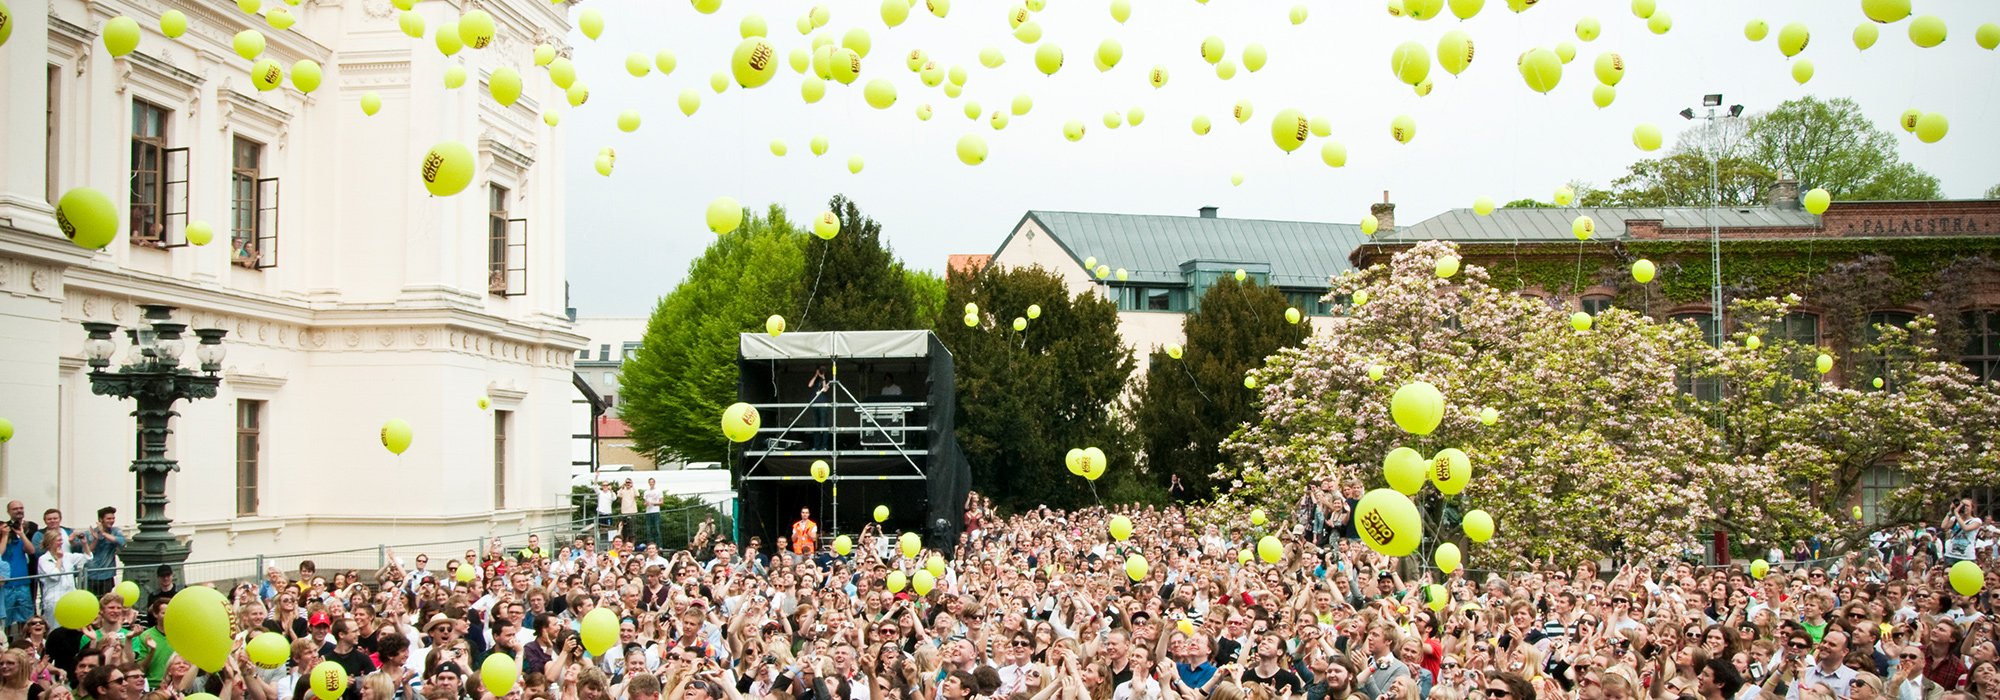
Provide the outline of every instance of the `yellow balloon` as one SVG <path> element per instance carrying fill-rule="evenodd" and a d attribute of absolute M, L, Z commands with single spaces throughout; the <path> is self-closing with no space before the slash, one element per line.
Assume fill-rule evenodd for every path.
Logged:
<path fill-rule="evenodd" d="M 139 586 L 135 581 L 127 580 L 120 583 L 114 588 L 114 592 L 118 593 L 127 606 L 130 607 L 136 604 L 141 593 Z M 0 442 L 5 442 L 7 437 L 11 435 L 11 425 L 5 425 L 6 430 L 0 430 Z M 0 419 L 0 423 L 4 423 L 4 419 Z"/>
<path fill-rule="evenodd" d="M 1948 572 L 1948 580 L 1953 589 L 1962 596 L 1971 596 L 1976 595 L 1984 588 L 1984 573 L 1977 564 L 1971 561 L 1959 561 L 1951 566 Z"/>
<path fill-rule="evenodd" d="M 896 90 L 893 84 L 886 80 L 877 78 L 870 81 L 864 88 L 864 100 L 872 107 L 878 109 L 886 109 L 893 106 L 897 98 Z"/>
<path fill-rule="evenodd" d="M 1594 69 L 1595 74 L 1600 83 L 1610 86 L 1616 86 L 1624 77 L 1625 65 L 1620 54 L 1607 52 L 1599 55 L 1595 62 Z"/>
<path fill-rule="evenodd" d="M 1580 331 L 1587 331 L 1592 327 L 1593 320 L 1590 314 L 1580 311 L 1571 314 L 1569 318 L 1569 322 L 1573 329 Z"/>
<path fill-rule="evenodd" d="M 1793 78 L 1797 83 L 1803 85 L 1811 79 L 1814 73 L 1814 66 L 1810 60 L 1804 59 L 1798 59 L 1792 63 L 1790 71 Z"/>
<path fill-rule="evenodd" d="M 266 58 L 255 61 L 250 70 L 253 86 L 259 91 L 269 91 L 274 89 L 283 82 L 284 75 L 283 68 L 274 60 Z"/>
<path fill-rule="evenodd" d="M 1437 276 L 1441 278 L 1449 278 L 1457 274 L 1460 268 L 1461 261 L 1458 257 L 1447 255 L 1439 258 L 1434 265 L 1434 270 Z"/>
<path fill-rule="evenodd" d="M 1787 24 L 1780 29 L 1778 37 L 1778 46 L 1782 54 L 1788 57 L 1795 56 L 1807 47 L 1810 39 L 1809 29 L 1803 23 L 1793 22 Z"/>
<path fill-rule="evenodd" d="M 1657 270 L 1656 265 L 1651 261 L 1647 259 L 1639 259 L 1632 264 L 1632 275 L 1634 280 L 1642 284 L 1649 283 L 1655 278 Z"/>
<path fill-rule="evenodd" d="M 202 670 L 212 673 L 219 672 L 224 666 L 232 649 L 230 607 L 223 594 L 212 588 L 204 586 L 188 586 L 174 595 L 166 608 L 164 627 L 170 644 L 177 654 Z"/>
<path fill-rule="evenodd" d="M 1284 558 L 1285 553 L 1283 544 L 1273 535 L 1266 535 L 1259 539 L 1257 546 L 1257 553 L 1260 560 L 1270 564 L 1276 564 Z"/>
<path fill-rule="evenodd" d="M 1242 63 L 1244 68 L 1253 73 L 1259 71 L 1265 64 L 1268 58 L 1267 50 L 1261 44 L 1254 43 L 1246 45 L 1242 53 Z"/>
<path fill-rule="evenodd" d="M 1287 322 L 1291 324 L 1296 324 L 1300 322 L 1302 318 L 1300 310 L 1295 307 L 1287 307 L 1285 314 Z"/>
<path fill-rule="evenodd" d="M 1449 74 L 1457 75 L 1467 68 L 1474 58 L 1475 51 L 1473 41 L 1467 33 L 1461 30 L 1454 29 L 1449 31 L 1440 39 L 1437 50 L 1438 62 Z"/>
<path fill-rule="evenodd" d="M 1592 100 L 1595 105 L 1601 109 L 1609 106 L 1615 100 L 1616 94 L 1616 87 L 1600 84 L 1593 88 L 1592 96 Z"/>
<path fill-rule="evenodd" d="M 106 247 L 117 235 L 119 223 L 119 210 L 105 194 L 93 188 L 79 187 L 67 191 L 59 198 L 56 209 L 56 219 L 59 228 L 72 243 L 86 249 L 97 250 Z"/>
<path fill-rule="evenodd" d="M 1413 118 L 1408 115 L 1399 115 L 1392 120 L 1391 127 L 1391 137 L 1398 142 L 1407 144 L 1414 138 L 1416 131 L 1416 124 Z"/>
<path fill-rule="evenodd" d="M 1141 555 L 1135 553 L 1127 557 L 1125 563 L 1125 571 L 1128 577 L 1135 582 L 1144 580 L 1150 574 L 1150 568 L 1146 559 Z"/>
<path fill-rule="evenodd" d="M 559 56 L 552 59 L 548 67 L 548 73 L 551 81 L 555 86 L 566 90 L 575 83 L 576 74 L 573 63 L 567 58 Z"/>
<path fill-rule="evenodd" d="M 1255 526 L 1264 526 L 1268 521 L 1268 516 L 1262 508 L 1253 508 L 1249 516 L 1251 523 Z"/>
<path fill-rule="evenodd" d="M 599 607 L 586 614 L 580 624 L 580 636 L 585 650 L 594 656 L 600 656 L 618 642 L 618 631 L 619 623 L 617 614 L 607 607 Z"/>
<path fill-rule="evenodd" d="M 320 663 L 311 670 L 309 677 L 313 694 L 321 700 L 337 700 L 348 686 L 349 679 L 345 669 L 337 662 L 329 660 Z M 176 652 L 181 650 L 176 644 Z"/>
<path fill-rule="evenodd" d="M 932 554 L 927 559 L 925 565 L 925 571 L 937 577 L 943 577 L 947 570 L 947 564 L 944 558 L 938 554 Z"/>
<path fill-rule="evenodd" d="M 1857 25 L 1853 32 L 1852 39 L 1858 50 L 1865 50 L 1872 47 L 1879 38 L 1879 29 L 1876 24 L 1862 23 Z"/>
<path fill-rule="evenodd" d="M 1321 152 L 1322 161 L 1328 166 L 1337 168 L 1345 165 L 1347 157 L 1347 151 L 1344 145 L 1335 141 L 1330 141 L 1322 145 Z"/>
<path fill-rule="evenodd" d="M 169 9 L 162 13 L 159 22 L 162 34 L 168 38 L 178 38 L 184 35 L 187 28 L 188 19 L 185 14 L 178 10 Z M 0 28 L 0 44 L 4 44 L 6 36 L 7 29 Z M 4 19 L 5 12 L 4 8 L 0 8 L 0 19 Z"/>
<path fill-rule="evenodd" d="M 1356 505 L 1354 521 L 1362 540 L 1374 551 L 1389 556 L 1405 556 L 1416 550 L 1422 538 L 1421 521 L 1416 505 L 1405 495 L 1389 489 L 1375 489 L 1365 494 Z"/>
<path fill-rule="evenodd" d="M 1052 43 L 1044 43 L 1037 47 L 1035 55 L 1036 68 L 1046 75 L 1053 76 L 1063 65 L 1063 54 L 1060 48 Z"/>
<path fill-rule="evenodd" d="M 883 0 L 879 11 L 882 20 L 887 27 L 893 28 L 899 26 L 907 19 L 911 4 L 905 0 Z"/>
<path fill-rule="evenodd" d="M 641 118 L 639 113 L 635 110 L 625 110 L 618 115 L 616 125 L 619 130 L 628 133 L 635 132 L 641 123 Z"/>
<path fill-rule="evenodd" d="M 1473 207 L 1476 214 L 1482 216 L 1488 216 L 1495 210 L 1495 202 L 1489 197 L 1482 196 L 1475 199 Z"/>
<path fill-rule="evenodd" d="M 1495 524 L 1491 516 L 1482 510 L 1476 509 L 1465 513 L 1461 520 L 1462 530 L 1471 541 L 1476 543 L 1489 541 L 1493 536 L 1495 529 Z"/>
<path fill-rule="evenodd" d="M 1594 233 L 1594 220 L 1586 215 L 1580 215 L 1573 220 L 1572 225 L 1572 232 L 1580 241 L 1589 239 Z"/>
<path fill-rule="evenodd" d="M 1584 42 L 1594 41 L 1601 33 L 1601 25 L 1598 19 L 1594 17 L 1585 17 L 1578 20 L 1575 26 L 1575 35 Z"/>
<path fill-rule="evenodd" d="M 778 59 L 775 47 L 763 36 L 752 36 L 741 41 L 733 52 L 731 62 L 731 72 L 738 85 L 747 88 L 759 87 L 767 83 L 777 71 Z"/>
<path fill-rule="evenodd" d="M 141 30 L 136 20 L 125 16 L 118 16 L 107 21 L 103 27 L 102 34 L 106 50 L 114 57 L 122 57 L 134 51 L 138 46 L 141 36 Z M 11 30 L 11 22 L 0 27 Z"/>
<path fill-rule="evenodd" d="M 718 235 L 731 233 L 741 225 L 743 217 L 743 208 L 733 197 L 721 196 L 711 201 L 706 212 L 706 222 L 710 230 Z"/>
<path fill-rule="evenodd" d="M 1386 455 L 1383 464 L 1383 474 L 1390 487 L 1403 494 L 1414 495 L 1419 492 L 1425 479 L 1426 463 L 1423 457 L 1415 450 L 1406 446 L 1396 448 Z"/>
<path fill-rule="evenodd" d="M 405 420 L 397 418 L 386 421 L 380 430 L 379 438 L 384 447 L 394 454 L 402 454 L 410 445 L 413 439 L 413 432 L 411 427 Z"/>
<path fill-rule="evenodd" d="M 1758 18 L 1747 21 L 1744 30 L 1744 34 L 1746 39 L 1753 42 L 1757 42 L 1761 41 L 1768 35 L 1769 25 L 1764 19 Z"/>
<path fill-rule="evenodd" d="M 484 689 L 498 697 L 505 697 L 517 684 L 519 677 L 519 667 L 511 657 L 504 653 L 488 654 L 481 664 L 479 673 Z"/>
<path fill-rule="evenodd" d="M 885 505 L 879 505 L 875 507 L 872 516 L 877 523 L 885 522 L 888 518 L 890 513 L 889 508 Z"/>
<path fill-rule="evenodd" d="M 1309 11 L 1306 5 L 1301 4 L 1293 6 L 1290 11 L 1288 17 L 1291 23 L 1296 26 L 1302 24 L 1308 19 Z"/>
<path fill-rule="evenodd" d="M 1445 405 L 1442 393 L 1433 385 L 1427 382 L 1418 381 L 1403 385 L 1394 393 L 1391 403 L 1391 414 L 1398 426 L 1407 432 L 1417 435 L 1427 435 L 1434 431 L 1442 420 Z"/>
<path fill-rule="evenodd" d="M 281 667 L 288 660 L 290 644 L 282 634 L 268 631 L 255 635 L 246 645 L 246 651 L 252 662 L 265 669 L 275 669 Z"/>
<path fill-rule="evenodd" d="M 1111 535 L 1116 541 L 1125 541 L 1132 535 L 1134 526 L 1131 520 L 1123 514 L 1114 516 L 1110 519 L 1108 528 Z"/>
<path fill-rule="evenodd" d="M 968 133 L 961 137 L 956 146 L 956 152 L 958 157 L 964 164 L 976 166 L 984 162 L 988 153 L 988 148 L 984 138 L 976 134 Z"/>
<path fill-rule="evenodd" d="M 255 60 L 263 51 L 266 45 L 265 37 L 256 30 L 243 30 L 234 35 L 232 39 L 232 48 L 240 56 L 246 60 Z M 111 26 L 107 24 L 107 32 Z M 111 40 L 107 36 L 107 43 Z M 136 31 L 136 22 L 133 27 Z"/>
<path fill-rule="evenodd" d="M 1043 31 L 1039 24 L 1032 21 L 1026 21 L 1014 27 L 1013 36 L 1023 44 L 1032 44 L 1042 39 Z M 1018 8 L 1023 14 L 1026 9 Z"/>
<path fill-rule="evenodd" d="M 493 40 L 495 32 L 494 20 L 486 11 L 474 9 L 462 14 L 457 23 L 457 32 L 463 45 L 475 49 L 483 49 Z"/>
<path fill-rule="evenodd" d="M 534 64 L 537 66 L 548 66 L 555 59 L 557 55 L 555 47 L 551 44 L 547 43 L 541 43 L 536 46 L 533 54 Z"/>
<path fill-rule="evenodd" d="M 1454 543 L 1447 542 L 1439 545 L 1434 552 L 1434 561 L 1443 574 L 1449 575 L 1458 569 L 1462 560 L 1462 554 Z"/>
<path fill-rule="evenodd" d="M 786 329 L 786 323 L 784 318 L 780 315 L 773 314 L 767 318 L 765 326 L 768 334 L 774 337 L 779 336 Z"/>
<path fill-rule="evenodd" d="M 919 596 L 926 596 L 934 589 L 937 577 L 927 570 L 920 570 L 910 579 L 910 589 Z"/>
<path fill-rule="evenodd" d="M 204 246 L 213 240 L 213 227 L 205 221 L 196 220 L 188 223 L 184 232 L 186 238 L 189 243 L 198 246 Z"/>
<path fill-rule="evenodd" d="M 1444 495 L 1457 495 L 1468 485 L 1471 475 L 1471 467 L 1468 454 L 1456 448 L 1445 448 L 1436 454 L 1431 462 L 1430 477 L 1432 484 Z M 1482 423 L 1485 416 L 1482 411 Z"/>
<path fill-rule="evenodd" d="M 447 141 L 438 143 L 429 150 L 420 162 L 420 177 L 426 189 L 434 196 L 452 196 L 464 190 L 470 183 L 473 177 L 474 159 L 471 150 L 459 142 Z"/>
<path fill-rule="evenodd" d="M 1428 75 L 1430 67 L 1429 53 L 1421 43 L 1414 41 L 1406 41 L 1399 45 L 1391 52 L 1391 73 L 1407 85 L 1416 85 L 1422 82 Z M 1440 54 L 1444 50 L 1441 43 Z"/>
<path fill-rule="evenodd" d="M 911 532 L 904 532 L 899 539 L 899 547 L 901 552 L 905 558 L 914 559 L 921 550 L 922 546 L 922 542 L 921 538 L 917 533 Z"/>
<path fill-rule="evenodd" d="M 1935 15 L 1923 15 L 1912 19 L 1908 30 L 1911 41 L 1916 45 L 1923 48 L 1930 48 L 1938 46 L 1945 41 L 1947 33 L 1944 21 Z"/>
<path fill-rule="evenodd" d="M 1647 26 L 1650 31 L 1657 35 L 1662 35 L 1670 31 L 1672 24 L 1672 20 L 1670 14 L 1665 12 L 1657 12 L 1647 19 Z"/>
<path fill-rule="evenodd" d="M 426 24 L 423 15 L 414 11 L 404 11 L 399 13 L 398 20 L 399 28 L 408 36 L 412 38 L 420 38 L 425 34 Z"/>
<path fill-rule="evenodd" d="M 1977 28 L 1975 34 L 1975 41 L 1978 46 L 1989 51 L 2000 49 L 2000 24 L 1990 23 L 1984 23 Z"/>
<path fill-rule="evenodd" d="M 731 405 L 723 413 L 721 425 L 726 437 L 733 442 L 745 442 L 753 438 L 761 427 L 761 417 L 755 407 L 748 404 L 739 402 Z"/>
<path fill-rule="evenodd" d="M 457 23 L 454 19 L 442 22 L 436 27 L 433 35 L 435 44 L 441 54 L 448 57 L 457 54 L 463 47 L 463 42 L 457 31 Z"/>
<path fill-rule="evenodd" d="M 832 50 L 829 69 L 832 79 L 843 84 L 851 84 L 857 78 L 861 71 L 861 58 L 858 52 L 844 47 Z"/>
<path fill-rule="evenodd" d="M 815 460 L 810 466 L 809 472 L 812 478 L 817 482 L 824 483 L 830 476 L 830 465 L 823 460 Z"/>
<path fill-rule="evenodd" d="M 503 106 L 510 106 L 516 102 L 520 96 L 522 89 L 522 80 L 517 71 L 511 67 L 503 66 L 493 70 L 488 79 L 489 91 L 496 102 Z M 293 76 L 296 82 L 296 68 Z"/>
<path fill-rule="evenodd" d="M 55 620 L 60 627 L 75 630 L 83 630 L 99 617 L 99 602 L 96 596 L 85 590 L 71 590 L 58 599 L 54 612 Z"/>
<path fill-rule="evenodd" d="M 1925 143 L 1935 143 L 1942 139 L 1947 134 L 1949 126 L 1948 120 L 1941 114 L 1935 113 L 1926 113 L 1917 120 L 1915 132 L 1919 140 Z"/>
<path fill-rule="evenodd" d="M 1862 8 L 1865 16 L 1874 22 L 1883 23 L 1891 23 L 1899 21 L 1909 15 L 1911 11 L 1911 0 L 1862 0 Z"/>
<path fill-rule="evenodd" d="M 1274 117 L 1271 129 L 1273 141 L 1282 150 L 1289 153 L 1298 149 L 1310 135 L 1310 126 L 1308 120 L 1299 110 L 1287 108 L 1282 110 Z"/>
<path fill-rule="evenodd" d="M 1750 573 L 1754 580 L 1762 580 L 1768 573 L 1770 566 L 1766 560 L 1760 558 L 1753 561 L 1750 565 Z"/>
<path fill-rule="evenodd" d="M 846 556 L 852 552 L 852 539 L 847 535 L 838 535 L 833 542 L 833 548 L 836 554 L 842 556 Z"/>
<path fill-rule="evenodd" d="M 1660 128 L 1656 125 L 1648 123 L 1635 127 L 1633 134 L 1633 142 L 1640 150 L 1651 152 L 1660 148 L 1663 141 L 1663 135 Z"/>
<path fill-rule="evenodd" d="M 578 27 L 587 38 L 594 40 L 599 38 L 604 28 L 604 18 L 601 12 L 594 8 L 586 8 L 580 15 L 578 21 Z"/>
<path fill-rule="evenodd" d="M 1497 409 L 1491 407 L 1487 407 L 1482 409 L 1479 415 L 1479 420 L 1483 425 L 1490 426 L 1496 425 L 1499 417 Z"/>
<path fill-rule="evenodd" d="M 1538 92 L 1546 93 L 1554 89 L 1560 82 L 1562 75 L 1562 65 L 1559 56 L 1551 49 L 1538 47 L 1530 50 L 1522 56 L 1519 67 L 1523 78 L 1530 88 Z M 1598 64 L 1604 64 L 1601 56 Z"/>
<path fill-rule="evenodd" d="M 1421 21 L 1427 21 L 1437 16 L 1441 13 L 1444 4 L 1443 0 L 1403 0 L 1403 11 L 1413 19 Z"/>
<path fill-rule="evenodd" d="M 1822 353 L 1817 356 L 1815 360 L 1815 367 L 1819 373 L 1824 374 L 1829 373 L 1833 367 L 1834 363 L 1833 358 L 1826 354 Z"/>
<path fill-rule="evenodd" d="M 1802 203 L 1805 210 L 1814 215 L 1821 215 L 1827 210 L 1831 202 L 1830 192 L 1822 188 L 1814 188 L 1806 193 L 1802 199 Z"/>

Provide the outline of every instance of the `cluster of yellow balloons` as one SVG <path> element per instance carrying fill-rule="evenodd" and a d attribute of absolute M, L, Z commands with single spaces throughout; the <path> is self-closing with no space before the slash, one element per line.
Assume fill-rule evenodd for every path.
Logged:
<path fill-rule="evenodd" d="M 1066 466 L 1073 475 L 1081 476 L 1093 482 L 1103 475 L 1108 465 L 1108 460 L 1104 452 L 1100 448 L 1093 446 L 1085 448 L 1073 448 L 1066 454 L 1065 459 Z"/>

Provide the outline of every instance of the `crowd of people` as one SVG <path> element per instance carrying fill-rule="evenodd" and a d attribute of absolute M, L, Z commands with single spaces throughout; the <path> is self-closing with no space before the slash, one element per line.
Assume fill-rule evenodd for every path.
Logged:
<path fill-rule="evenodd" d="M 314 693 L 306 674 L 323 661 L 335 661 L 351 675 L 345 700 L 1133 700 L 1758 700 L 2000 700 L 2000 635 L 1989 594 L 1960 596 L 1946 583 L 1945 565 L 1960 557 L 1991 564 L 1993 542 L 1967 503 L 1934 525 L 1889 531 L 1857 551 L 1775 567 L 1759 579 L 1744 566 L 1706 567 L 1678 561 L 1605 564 L 1584 555 L 1512 571 L 1447 574 L 1375 554 L 1357 540 L 1331 484 L 1315 487 L 1328 494 L 1260 528 L 1184 508 L 1041 509 L 1004 516 L 975 493 L 956 543 L 930 543 L 913 558 L 898 550 L 898 533 L 865 527 L 844 556 L 827 547 L 721 541 L 707 528 L 682 552 L 591 533 L 544 546 L 539 537 L 438 562 L 423 553 L 372 572 L 319 572 L 310 561 L 227 587 L 239 646 L 223 669 L 206 673 L 176 655 L 160 624 L 177 586 L 167 579 L 129 609 L 117 591 L 103 594 L 99 618 L 82 630 L 53 629 L 46 611 L 16 617 L 10 592 L 6 650 L 0 653 L 0 700 L 176 700 L 206 691 L 223 700 L 303 700 Z M 110 519 L 79 537 L 57 524 L 44 526 L 44 550 L 99 553 L 116 526 Z M 620 620 L 616 645 L 593 655 L 581 643 L 580 620 L 602 607 Z M 289 641 L 289 661 L 269 668 L 253 663 L 241 645 L 268 631 Z M 479 672 L 497 653 L 517 662 L 520 682 L 496 699 Z M 924 568 L 932 554 L 949 555 L 945 572 L 924 596 L 901 584 Z M 1284 557 L 1272 564 L 1239 554 L 1267 531 L 1283 540 Z M 1121 513 L 1135 524 L 1128 540 L 1112 538 L 1106 522 Z M 1136 581 L 1128 572 L 1126 556 L 1137 553 L 1151 563 Z"/>

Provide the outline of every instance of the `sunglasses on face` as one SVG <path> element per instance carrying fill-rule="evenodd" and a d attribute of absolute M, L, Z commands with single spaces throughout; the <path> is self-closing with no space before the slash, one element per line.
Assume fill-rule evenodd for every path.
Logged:
<path fill-rule="evenodd" d="M 1494 699 L 1509 697 L 1510 695 L 1508 690 L 1501 688 L 1486 688 L 1485 692 L 1488 698 L 1496 698 Z"/>

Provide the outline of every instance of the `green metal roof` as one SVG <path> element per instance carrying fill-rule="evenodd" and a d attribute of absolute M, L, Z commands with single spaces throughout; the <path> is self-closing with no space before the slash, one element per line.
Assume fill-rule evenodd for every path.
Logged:
<path fill-rule="evenodd" d="M 1240 266 L 1261 263 L 1269 265 L 1271 286 L 1326 288 L 1331 277 L 1353 268 L 1347 256 L 1366 239 L 1356 224 L 1345 224 L 1183 216 L 1115 214 L 1030 210 L 1022 221 L 1033 220 L 1067 250 L 1079 267 L 1087 257 L 1096 257 L 1100 265 L 1127 269 L 1130 284 L 1185 284 L 1181 265 L 1191 260 Z"/>
<path fill-rule="evenodd" d="M 1712 220 L 1724 229 L 1765 228 L 1810 228 L 1819 225 L 1819 218 L 1800 209 L 1758 206 L 1711 209 L 1704 207 L 1641 208 L 1621 207 L 1587 208 L 1502 208 L 1482 217 L 1470 209 L 1455 209 L 1375 237 L 1380 242 L 1408 243 L 1429 240 L 1468 242 L 1553 241 L 1574 239 L 1571 222 L 1579 215 L 1591 216 L 1595 230 L 1593 240 L 1622 240 L 1626 235 L 1626 221 L 1631 220 L 1661 220 L 1665 228 L 1706 229 Z"/>

